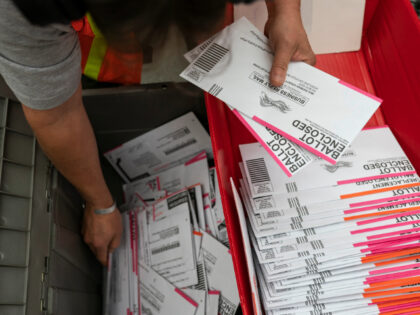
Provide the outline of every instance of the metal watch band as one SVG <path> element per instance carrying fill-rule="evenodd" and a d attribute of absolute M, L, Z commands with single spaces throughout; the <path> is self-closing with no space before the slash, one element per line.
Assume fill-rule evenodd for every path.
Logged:
<path fill-rule="evenodd" d="M 116 205 L 115 200 L 114 202 L 110 207 L 102 209 L 96 209 L 95 208 L 94 213 L 99 215 L 108 214 L 112 213 L 116 209 Z"/>

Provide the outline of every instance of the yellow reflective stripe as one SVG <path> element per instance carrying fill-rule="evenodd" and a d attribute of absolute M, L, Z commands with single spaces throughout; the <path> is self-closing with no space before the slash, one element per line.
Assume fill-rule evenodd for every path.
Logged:
<path fill-rule="evenodd" d="M 86 16 L 89 23 L 89 25 L 91 29 L 95 35 L 96 38 L 96 36 L 103 37 L 102 33 L 101 32 L 93 20 L 92 15 L 91 17 L 90 13 L 86 13 Z"/>
<path fill-rule="evenodd" d="M 95 35 L 94 39 L 93 39 L 89 53 L 84 70 L 85 75 L 96 80 L 98 78 L 102 63 L 106 53 L 107 49 L 107 44 L 102 34 L 93 21 L 89 13 L 88 12 L 87 17 L 88 21 L 92 30 Z"/>

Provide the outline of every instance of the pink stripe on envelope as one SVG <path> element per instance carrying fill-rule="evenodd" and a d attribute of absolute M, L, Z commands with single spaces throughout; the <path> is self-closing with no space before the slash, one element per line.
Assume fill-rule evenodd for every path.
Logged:
<path fill-rule="evenodd" d="M 390 228 L 396 227 L 413 224 L 420 223 L 420 220 L 414 220 L 416 221 L 411 221 L 398 223 L 394 224 L 386 225 L 378 227 L 367 228 L 365 229 L 356 230 L 349 232 L 352 234 L 356 234 L 368 232 L 373 231 Z"/>
<path fill-rule="evenodd" d="M 253 120 L 267 127 L 280 134 L 286 138 L 296 143 L 301 146 L 308 151 L 314 154 L 332 164 L 335 165 L 337 162 L 331 158 L 324 154 L 314 149 L 302 141 L 297 139 L 285 132 L 268 123 L 256 116 L 253 116 Z"/>
<path fill-rule="evenodd" d="M 380 244 L 382 243 L 387 244 L 387 242 L 391 242 L 396 240 L 409 239 L 415 239 L 416 237 L 420 237 L 420 234 L 416 233 L 409 233 L 411 234 L 404 235 L 400 235 L 393 237 L 367 241 L 355 243 L 353 245 L 354 247 L 365 246 L 373 246 L 376 244 Z M 399 235 L 403 233 L 398 231 Z"/>
<path fill-rule="evenodd" d="M 368 205 L 375 204 L 382 202 L 404 199 L 409 198 L 420 196 L 420 193 L 411 193 L 413 194 L 400 195 L 398 196 L 390 197 L 379 199 L 368 201 L 354 203 L 350 204 L 350 207 L 355 207 Z M 410 200 L 406 201 L 409 202 L 409 201 Z"/>
<path fill-rule="evenodd" d="M 122 144 L 119 145 L 105 152 L 104 154 L 107 154 L 113 151 L 118 149 L 124 145 Z"/>
<path fill-rule="evenodd" d="M 365 280 L 364 284 L 369 284 L 383 281 L 387 279 L 393 279 L 391 280 L 398 279 L 416 275 L 420 275 L 420 270 L 413 270 L 411 271 L 403 272 L 390 274 L 390 275 L 381 276 L 371 277 L 366 278 L 366 282 Z"/>
<path fill-rule="evenodd" d="M 176 292 L 191 304 L 195 307 L 197 308 L 198 307 L 198 303 L 196 302 L 191 298 L 187 295 L 181 290 L 179 288 L 175 288 L 175 292 Z"/>
<path fill-rule="evenodd" d="M 337 185 L 340 185 L 352 183 L 365 181 L 377 179 L 392 177 L 402 176 L 416 174 L 416 171 L 408 171 L 406 172 L 395 173 L 391 174 L 387 174 L 372 176 L 360 178 L 345 180 L 337 181 Z"/>
<path fill-rule="evenodd" d="M 188 161 L 184 163 L 186 164 L 183 165 L 187 166 L 199 161 L 204 160 L 202 159 L 206 159 L 206 153 L 207 152 L 203 151 Z"/>
<path fill-rule="evenodd" d="M 372 275 L 385 273 L 397 271 L 420 267 L 420 263 L 414 263 L 416 264 L 412 264 L 401 266 L 388 268 L 376 270 L 369 271 L 369 274 Z"/>
<path fill-rule="evenodd" d="M 406 200 L 402 200 L 390 203 L 379 204 L 371 206 L 346 210 L 342 213 L 346 214 L 350 214 L 354 213 L 359 212 L 376 209 L 383 207 L 386 207 L 398 205 L 407 203 L 420 201 L 420 198 L 413 198 L 415 199 Z"/>
<path fill-rule="evenodd" d="M 397 231 L 386 233 L 374 235 L 368 236 L 367 237 L 368 240 L 382 238 L 382 237 L 386 237 L 394 235 L 397 235 L 405 233 L 410 233 L 418 231 L 420 231 L 420 227 L 418 228 L 414 228 Z"/>
<path fill-rule="evenodd" d="M 220 295 L 220 291 L 214 290 L 209 290 L 207 293 L 210 295 Z"/>
<path fill-rule="evenodd" d="M 291 177 L 292 175 L 289 170 L 285 167 L 277 157 L 270 149 L 265 142 L 245 120 L 239 112 L 235 109 L 234 108 L 233 112 L 236 116 L 251 133 L 256 139 L 264 148 L 276 162 L 288 177 Z"/>
<path fill-rule="evenodd" d="M 418 240 L 418 235 L 417 237 L 405 238 L 401 238 L 401 239 L 388 242 L 384 243 L 380 243 L 376 245 L 373 245 L 367 248 L 362 249 L 361 252 L 364 253 L 368 252 L 377 253 L 383 253 L 396 250 L 396 248 L 409 247 L 413 246 L 415 247 L 419 245 L 417 244 L 411 244 L 407 245 L 397 246 L 395 245 L 400 245 L 406 243 L 411 243 L 414 241 Z"/>
<path fill-rule="evenodd" d="M 377 218 L 368 220 L 359 221 L 355 224 L 359 225 L 363 225 L 378 222 L 387 220 L 403 216 L 408 216 L 414 214 L 420 213 L 420 210 L 415 210 L 415 211 L 400 213 L 382 217 Z"/>
<path fill-rule="evenodd" d="M 383 101 L 383 100 L 378 97 L 367 92 L 346 82 L 342 80 L 339 80 L 338 83 L 343 85 L 366 96 L 380 103 L 384 102 Z"/>

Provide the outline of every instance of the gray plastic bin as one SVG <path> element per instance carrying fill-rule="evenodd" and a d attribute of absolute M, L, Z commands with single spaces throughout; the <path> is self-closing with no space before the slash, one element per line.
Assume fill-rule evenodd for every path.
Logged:
<path fill-rule="evenodd" d="M 76 190 L 54 169 L 37 144 L 31 130 L 25 120 L 19 103 L 5 97 L 0 97 L 0 315 L 40 314 L 79 315 L 101 315 L 102 268 L 82 240 L 80 233 L 82 214 L 82 201 Z M 194 112 L 203 124 L 207 128 L 206 112 L 202 92 L 186 83 L 176 84 L 166 84 L 148 85 L 134 88 L 128 87 L 88 90 L 84 91 L 84 102 L 97 138 L 100 154 L 126 141 L 190 111 Z M 110 188 L 118 202 L 122 201 L 121 180 L 108 163 L 102 158 L 103 171 Z"/>

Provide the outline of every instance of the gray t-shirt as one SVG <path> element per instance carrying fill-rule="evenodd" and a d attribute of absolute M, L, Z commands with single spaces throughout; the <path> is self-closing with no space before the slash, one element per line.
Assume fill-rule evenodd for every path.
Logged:
<path fill-rule="evenodd" d="M 35 109 L 49 109 L 64 103 L 76 90 L 80 83 L 81 75 L 81 56 L 78 38 L 77 34 L 70 25 L 51 25 L 43 27 L 31 25 L 15 6 L 11 0 L 0 0 L 0 73 L 21 103 Z"/>

